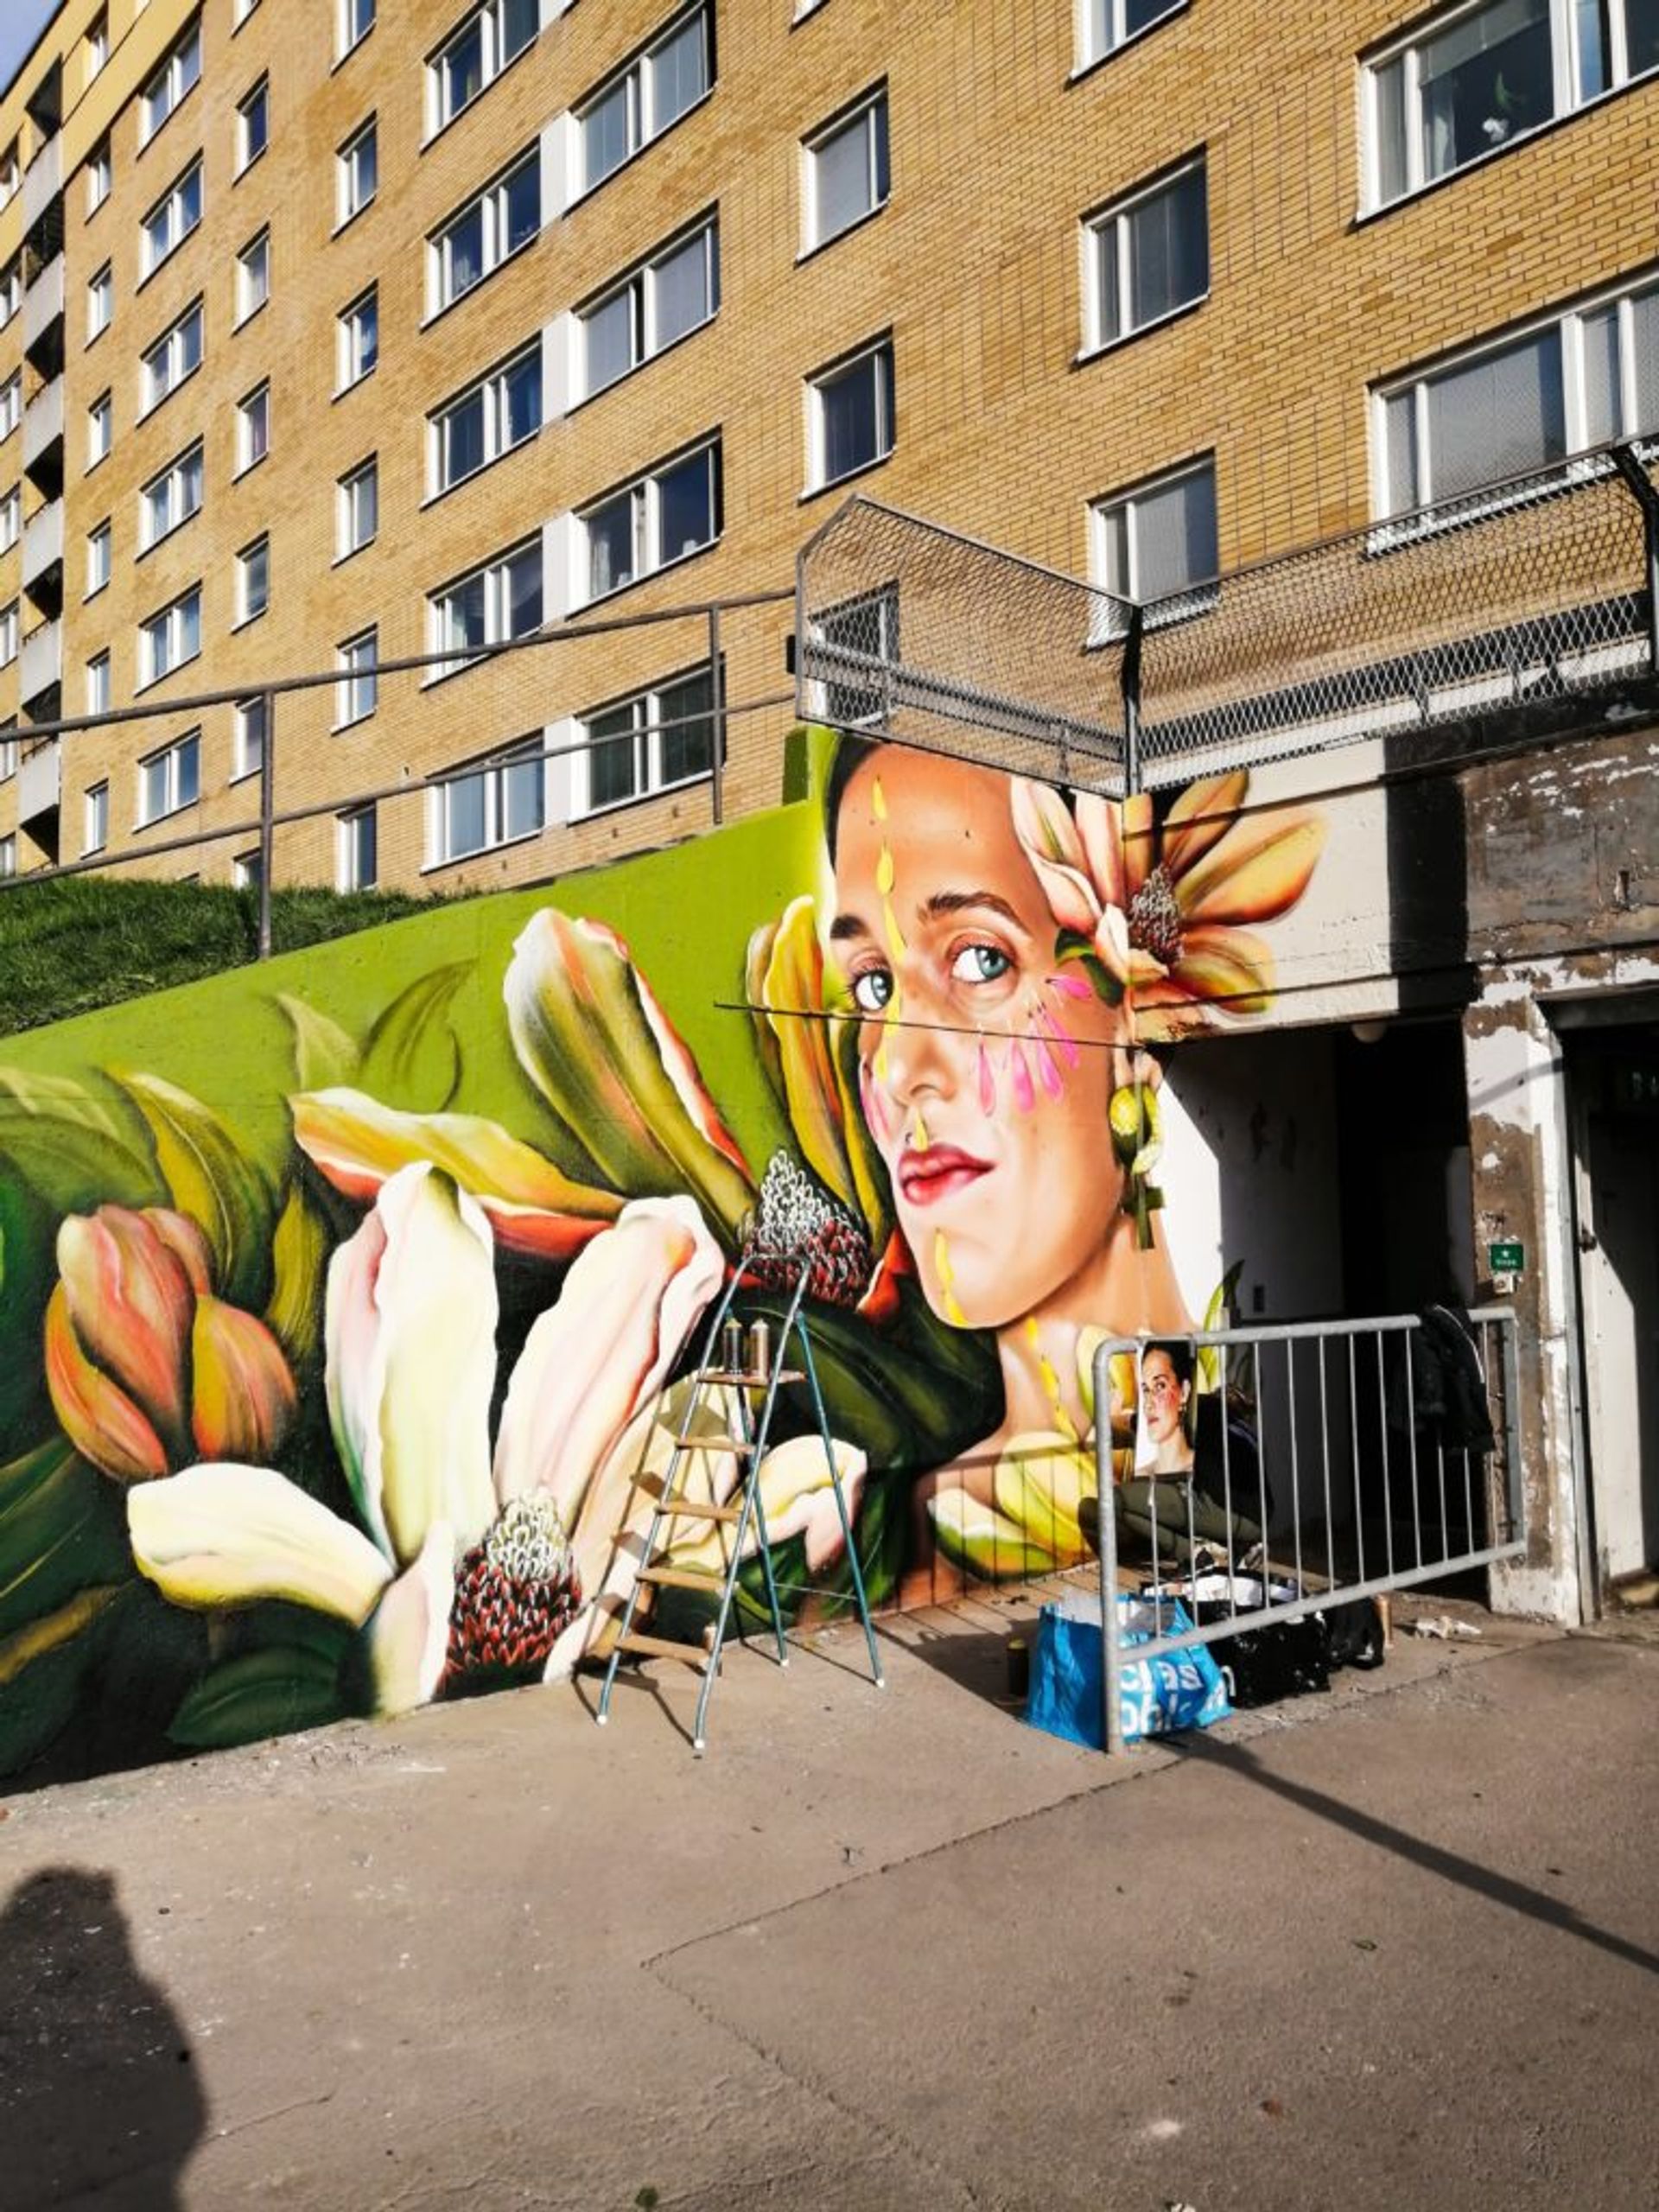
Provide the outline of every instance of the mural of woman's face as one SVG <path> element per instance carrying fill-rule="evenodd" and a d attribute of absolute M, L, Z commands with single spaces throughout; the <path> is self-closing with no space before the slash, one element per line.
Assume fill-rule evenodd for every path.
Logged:
<path fill-rule="evenodd" d="M 1009 779 L 997 772 L 889 747 L 874 753 L 851 779 L 838 810 L 833 951 L 861 1019 L 859 1049 L 863 1110 L 891 1178 L 896 1211 L 932 1309 L 957 1325 L 997 1329 L 1050 1306 L 1101 1256 L 1123 1192 L 1106 1117 L 1128 1025 L 1121 1010 L 1106 1007 L 1078 967 L 1055 961 L 1056 921 L 1014 829 Z"/>

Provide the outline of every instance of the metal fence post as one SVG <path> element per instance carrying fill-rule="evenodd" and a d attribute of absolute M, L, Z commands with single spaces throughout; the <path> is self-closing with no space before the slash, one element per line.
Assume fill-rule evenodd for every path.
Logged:
<path fill-rule="evenodd" d="M 1115 1346 L 1109 1339 L 1098 1345 L 1094 1360 L 1095 1439 L 1097 1487 L 1096 1503 L 1102 1624 L 1103 1744 L 1108 1754 L 1122 1754 L 1124 1750 L 1121 1687 L 1122 1656 L 1117 1630 L 1117 1540 L 1112 1448 L 1110 1358 Z"/>
<path fill-rule="evenodd" d="M 727 737 L 727 721 L 721 640 L 720 607 L 717 602 L 709 604 L 708 620 L 713 713 L 712 820 L 717 826 L 723 819 L 723 771 Z"/>
<path fill-rule="evenodd" d="M 1132 604 L 1121 671 L 1121 684 L 1125 735 L 1124 785 L 1126 796 L 1136 794 L 1141 787 L 1141 653 L 1144 613 L 1141 605 Z"/>
<path fill-rule="evenodd" d="M 1659 677 L 1659 494 L 1630 444 L 1619 444 L 1611 448 L 1611 457 L 1618 473 L 1639 505 L 1643 517 L 1649 665 L 1650 673 Z"/>
<path fill-rule="evenodd" d="M 263 714 L 260 777 L 260 816 L 257 957 L 262 961 L 270 958 L 272 951 L 271 903 L 274 835 L 274 694 L 268 690 L 262 695 Z"/>

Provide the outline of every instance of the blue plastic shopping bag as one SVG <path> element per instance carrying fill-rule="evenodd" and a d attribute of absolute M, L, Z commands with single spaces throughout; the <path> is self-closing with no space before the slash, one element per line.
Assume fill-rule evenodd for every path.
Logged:
<path fill-rule="evenodd" d="M 1100 1598 L 1079 1592 L 1043 1607 L 1038 1626 L 1025 1719 L 1033 1726 L 1093 1748 L 1103 1748 L 1103 1649 Z M 1124 1739 L 1209 1726 L 1231 1712 L 1224 1677 L 1206 1646 L 1194 1644 L 1154 1658 L 1128 1658 L 1122 1671 L 1120 1689 Z M 1179 1601 L 1152 1602 L 1120 1592 L 1116 1607 L 1120 1648 L 1128 1654 L 1154 1637 L 1192 1628 L 1192 1618 Z"/>

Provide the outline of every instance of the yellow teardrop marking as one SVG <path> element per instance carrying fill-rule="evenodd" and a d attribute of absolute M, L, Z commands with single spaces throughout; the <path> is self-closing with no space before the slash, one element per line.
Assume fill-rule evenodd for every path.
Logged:
<path fill-rule="evenodd" d="M 970 1325 L 954 1293 L 954 1276 L 944 1230 L 935 1230 L 934 1257 L 935 1269 L 944 1297 L 944 1318 L 954 1325 L 965 1328 Z"/>
<path fill-rule="evenodd" d="M 1057 1370 L 1041 1347 L 1037 1322 L 1034 1317 L 1027 1317 L 1025 1332 L 1036 1359 L 1039 1377 L 1060 1433 L 1073 1444 L 1080 1442 L 1079 1433 L 1065 1407 Z"/>

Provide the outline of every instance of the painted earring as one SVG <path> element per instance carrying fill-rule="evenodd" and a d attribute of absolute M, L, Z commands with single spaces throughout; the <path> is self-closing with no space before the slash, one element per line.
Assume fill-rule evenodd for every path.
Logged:
<path fill-rule="evenodd" d="M 1121 1209 L 1135 1221 L 1137 1249 L 1150 1250 L 1154 1242 L 1151 1215 L 1165 1205 L 1163 1192 L 1148 1179 L 1161 1153 L 1161 1126 L 1155 1090 L 1150 1084 L 1140 1081 L 1116 1088 L 1109 1103 L 1108 1116 L 1115 1154 L 1125 1173 L 1125 1189 Z"/>

